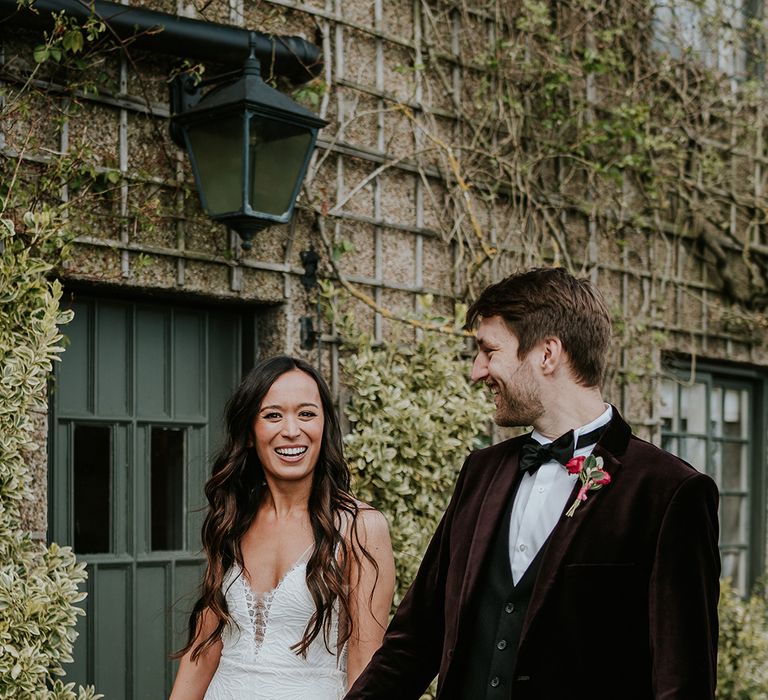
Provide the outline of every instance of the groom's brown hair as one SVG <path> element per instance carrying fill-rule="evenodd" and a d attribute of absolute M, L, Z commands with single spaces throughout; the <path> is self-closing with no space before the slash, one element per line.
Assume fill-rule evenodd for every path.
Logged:
<path fill-rule="evenodd" d="M 575 277 L 561 268 L 537 268 L 514 274 L 486 288 L 468 310 L 467 323 L 471 328 L 482 317 L 501 316 L 519 341 L 518 356 L 522 360 L 536 344 L 548 337 L 558 336 L 568 356 L 575 379 L 581 384 L 590 387 L 600 385 L 604 377 L 611 334 L 611 319 L 601 293 L 589 280 Z"/>

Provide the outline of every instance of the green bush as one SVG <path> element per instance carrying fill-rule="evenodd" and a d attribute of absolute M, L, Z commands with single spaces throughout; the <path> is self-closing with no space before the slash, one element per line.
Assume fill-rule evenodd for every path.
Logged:
<path fill-rule="evenodd" d="M 467 454 L 487 432 L 490 413 L 488 398 L 481 387 L 469 382 L 470 362 L 462 353 L 466 342 L 464 336 L 428 330 L 420 331 L 417 341 L 404 342 L 388 341 L 374 348 L 366 336 L 356 333 L 352 325 L 342 319 L 340 323 L 350 353 L 341 360 L 344 382 L 352 394 L 346 410 L 352 430 L 345 438 L 347 457 L 352 470 L 354 494 L 383 512 L 390 522 L 397 572 L 396 604 L 412 581 L 427 545 L 448 503 L 459 470 Z M 446 320 L 430 316 L 431 299 L 427 296 L 422 302 L 423 316 L 444 326 Z"/>
<path fill-rule="evenodd" d="M 717 700 L 768 700 L 768 602 L 764 585 L 758 586 L 755 592 L 747 601 L 740 597 L 728 580 L 722 582 L 719 606 L 720 634 L 719 640 Z"/>
<path fill-rule="evenodd" d="M 91 688 L 74 691 L 73 684 L 65 684 L 57 677 L 63 675 L 62 664 L 71 661 L 77 615 L 83 611 L 75 605 L 86 596 L 77 589 L 86 577 L 84 564 L 78 564 L 69 548 L 35 543 L 22 528 L 19 506 L 30 496 L 28 471 L 25 462 L 25 453 L 35 448 L 32 413 L 47 411 L 46 389 L 53 362 L 61 351 L 58 326 L 68 321 L 70 316 L 59 311 L 61 286 L 47 277 L 52 268 L 51 259 L 58 259 L 63 243 L 56 234 L 49 215 L 43 213 L 24 216 L 24 235 L 17 234 L 12 220 L 0 218 L 0 700 L 84 700 L 98 697 Z"/>

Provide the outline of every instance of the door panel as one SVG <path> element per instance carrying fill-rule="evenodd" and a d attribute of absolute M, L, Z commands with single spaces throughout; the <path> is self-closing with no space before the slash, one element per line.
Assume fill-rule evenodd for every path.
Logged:
<path fill-rule="evenodd" d="M 207 387 L 205 381 L 193 381 L 195 377 L 203 378 L 206 374 L 205 329 L 202 322 L 205 320 L 193 314 L 177 314 L 175 318 L 173 342 L 173 404 L 175 416 L 181 419 L 186 418 L 198 420 L 205 415 L 205 395 Z"/>
<path fill-rule="evenodd" d="M 218 444 L 223 406 L 240 378 L 242 337 L 241 314 L 200 309 L 89 299 L 74 301 L 75 319 L 66 330 L 70 343 L 56 372 L 51 419 L 51 538 L 74 546 L 79 559 L 88 563 L 86 616 L 79 619 L 74 663 L 67 669 L 67 680 L 92 684 L 110 700 L 153 699 L 168 696 L 175 668 L 168 655 L 186 640 L 186 623 L 202 573 L 203 563 L 199 538 L 204 499 L 202 487 L 208 473 L 211 450 Z"/>
<path fill-rule="evenodd" d="M 130 385 L 132 372 L 129 364 L 130 354 L 130 307 L 123 304 L 106 304 L 102 302 L 99 306 L 99 312 L 94 319 L 95 323 L 96 345 L 98 352 L 94 358 L 96 366 L 95 370 L 96 398 L 94 412 L 101 417 L 117 417 L 126 416 L 130 411 Z"/>
<path fill-rule="evenodd" d="M 242 356 L 241 326 L 235 323 L 232 314 L 218 314 L 209 317 L 209 334 L 218 340 L 208 345 L 208 401 L 207 414 L 209 418 L 209 438 L 207 459 L 220 447 L 220 439 L 223 429 L 223 409 L 234 388 L 232 384 L 232 368 L 241 366 Z"/>
<path fill-rule="evenodd" d="M 172 605 L 170 606 L 172 631 L 171 636 L 171 649 L 178 649 L 186 644 L 188 633 L 188 619 L 195 601 L 197 590 L 203 571 L 201 564 L 193 560 L 187 561 L 178 561 L 173 570 L 172 597 Z"/>
<path fill-rule="evenodd" d="M 137 568 L 136 597 L 140 603 L 137 608 L 135 637 L 137 641 L 136 648 L 136 667 L 142 671 L 135 676 L 136 698 L 152 697 L 152 692 L 157 684 L 155 679 L 166 677 L 168 665 L 166 659 L 167 654 L 168 620 L 168 567 L 164 564 L 142 564 Z"/>
<path fill-rule="evenodd" d="M 92 329 L 88 328 L 91 315 L 86 313 L 77 313 L 70 323 L 66 327 L 66 337 L 70 344 L 69 348 L 76 348 L 73 352 L 67 350 L 64 355 L 67 359 L 67 367 L 66 372 L 57 371 L 55 384 L 53 388 L 53 397 L 58 410 L 68 415 L 89 415 L 91 406 L 90 398 L 91 393 L 89 384 L 93 362 L 91 344 L 89 340 L 92 335 Z M 60 368 L 57 362 L 56 369 Z"/>
<path fill-rule="evenodd" d="M 168 367 L 171 359 L 170 352 L 169 322 L 168 315 L 160 308 L 139 308 L 136 312 L 136 416 L 160 418 L 169 417 L 170 398 L 168 389 L 169 377 Z"/>
<path fill-rule="evenodd" d="M 106 698 L 122 699 L 127 697 L 130 663 L 129 649 L 130 641 L 129 626 L 132 603 L 130 592 L 130 564 L 100 566 L 94 563 L 89 569 L 89 576 L 93 578 L 93 599 L 87 610 L 93 617 L 93 638 L 88 651 L 94 654 L 95 677 L 93 681 Z"/>

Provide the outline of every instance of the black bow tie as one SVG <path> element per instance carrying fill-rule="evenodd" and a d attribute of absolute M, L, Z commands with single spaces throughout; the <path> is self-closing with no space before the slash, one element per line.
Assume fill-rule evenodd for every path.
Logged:
<path fill-rule="evenodd" d="M 602 426 L 594 430 L 579 436 L 578 440 L 574 446 L 574 431 L 570 430 L 550 443 L 540 444 L 530 436 L 522 446 L 519 458 L 519 466 L 522 471 L 529 471 L 532 475 L 543 464 L 549 461 L 554 460 L 564 465 L 572 458 L 575 450 L 591 445 L 596 443 L 606 426 Z"/>

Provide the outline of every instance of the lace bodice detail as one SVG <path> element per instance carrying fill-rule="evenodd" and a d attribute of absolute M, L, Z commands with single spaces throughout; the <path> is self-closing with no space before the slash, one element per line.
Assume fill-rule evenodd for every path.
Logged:
<path fill-rule="evenodd" d="M 337 658 L 336 649 L 339 622 L 337 610 L 333 612 L 329 651 L 326 647 L 322 633 L 311 643 L 305 658 L 289 648 L 300 640 L 315 608 L 306 583 L 306 563 L 309 549 L 286 574 L 272 591 L 260 594 L 252 590 L 242 570 L 235 564 L 224 578 L 223 589 L 234 624 L 229 624 L 222 634 L 223 645 L 220 663 L 205 696 L 205 700 L 340 700 L 346 692 L 346 649 Z"/>
<path fill-rule="evenodd" d="M 257 648 L 260 647 L 263 642 L 266 632 L 268 616 L 272 601 L 274 598 L 274 590 L 267 593 L 258 593 L 251 590 L 250 586 L 246 586 L 245 595 L 246 603 L 253 627 L 254 637 L 254 642 Z"/>

